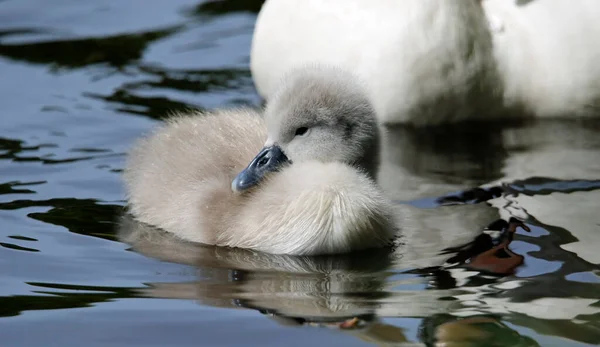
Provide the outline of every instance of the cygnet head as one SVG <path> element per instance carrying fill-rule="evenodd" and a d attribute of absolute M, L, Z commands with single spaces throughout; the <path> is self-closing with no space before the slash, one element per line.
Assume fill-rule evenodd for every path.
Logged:
<path fill-rule="evenodd" d="M 346 71 L 334 67 L 320 66 L 312 66 L 293 70 L 284 77 L 272 99 L 268 102 L 264 114 L 268 132 L 268 136 L 265 146 L 251 162 L 232 182 L 232 189 L 237 192 L 244 191 L 257 185 L 265 176 L 286 166 L 306 161 L 340 162 L 356 167 L 374 178 L 379 162 L 379 131 L 373 106 L 357 77 Z"/>

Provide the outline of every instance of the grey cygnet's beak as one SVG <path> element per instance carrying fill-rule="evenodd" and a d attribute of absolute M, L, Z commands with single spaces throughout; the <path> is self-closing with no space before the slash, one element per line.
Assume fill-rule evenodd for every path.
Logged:
<path fill-rule="evenodd" d="M 268 147 L 264 147 L 245 169 L 236 176 L 232 182 L 231 187 L 234 192 L 242 192 L 259 184 L 265 176 L 269 173 L 277 171 L 286 165 L 292 163 L 290 161 L 279 146 L 276 144 Z"/>

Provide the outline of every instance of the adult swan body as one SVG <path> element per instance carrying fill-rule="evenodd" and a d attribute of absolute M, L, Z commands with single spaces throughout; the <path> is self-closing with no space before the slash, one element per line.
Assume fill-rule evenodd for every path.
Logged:
<path fill-rule="evenodd" d="M 258 16 L 251 51 L 251 70 L 259 93 L 266 99 L 270 99 L 282 74 L 294 66 L 314 62 L 338 65 L 359 74 L 366 82 L 378 115 L 383 123 L 406 123 L 416 125 L 430 125 L 470 120 L 516 117 L 542 117 L 585 116 L 597 114 L 600 95 L 600 16 L 600 3 L 596 0 L 581 0 L 574 2 L 559 0 L 530 1 L 488 0 L 462 0 L 450 1 L 428 0 L 267 0 Z"/>

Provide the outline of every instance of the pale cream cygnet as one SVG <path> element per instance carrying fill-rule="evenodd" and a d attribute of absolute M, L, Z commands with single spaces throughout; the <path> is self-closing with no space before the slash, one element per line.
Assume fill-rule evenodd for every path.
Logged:
<path fill-rule="evenodd" d="M 374 180 L 379 160 L 379 132 L 373 107 L 356 78 L 351 74 L 335 68 L 314 66 L 296 69 L 284 77 L 275 96 L 268 104 L 263 115 L 251 109 L 220 110 L 176 115 L 134 146 L 129 155 L 124 175 L 130 211 L 136 219 L 163 229 L 187 240 L 213 245 L 246 248 L 270 253 L 305 255 L 340 253 L 389 245 L 397 232 L 398 218 Z"/>

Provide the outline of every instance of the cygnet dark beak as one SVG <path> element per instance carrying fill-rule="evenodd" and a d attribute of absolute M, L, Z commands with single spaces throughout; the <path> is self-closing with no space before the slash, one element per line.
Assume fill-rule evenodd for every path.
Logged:
<path fill-rule="evenodd" d="M 236 176 L 232 182 L 231 187 L 234 192 L 242 192 L 259 184 L 264 177 L 269 173 L 277 171 L 286 165 L 291 163 L 281 148 L 277 145 L 273 145 L 268 147 L 263 148 L 247 167 Z"/>

